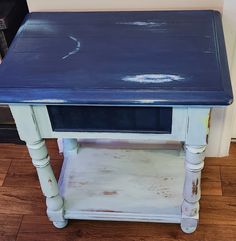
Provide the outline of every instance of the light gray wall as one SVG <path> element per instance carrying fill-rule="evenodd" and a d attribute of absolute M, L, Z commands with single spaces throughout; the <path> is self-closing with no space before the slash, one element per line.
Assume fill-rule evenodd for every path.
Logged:
<path fill-rule="evenodd" d="M 170 9 L 213 9 L 222 10 L 223 4 L 223 0 L 147 0 L 143 1 L 137 0 L 27 0 L 29 7 L 30 11 L 78 11 L 101 10 L 147 10 Z"/>

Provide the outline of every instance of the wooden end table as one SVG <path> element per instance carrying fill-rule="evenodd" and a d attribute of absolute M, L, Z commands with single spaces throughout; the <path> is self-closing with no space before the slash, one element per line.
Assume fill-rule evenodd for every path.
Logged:
<path fill-rule="evenodd" d="M 34 165 L 37 170 L 42 191 L 46 198 L 48 217 L 58 229 L 66 226 L 68 219 L 120 220 L 181 223 L 182 230 L 189 234 L 196 229 L 199 216 L 200 183 L 209 126 L 210 109 L 215 106 L 225 106 L 232 103 L 232 94 L 220 13 L 214 11 L 153 11 L 149 12 L 30 13 L 20 29 L 0 69 L 0 102 L 9 104 L 21 139 L 25 141 Z M 64 152 L 65 158 L 59 182 L 55 179 L 45 143 L 44 138 L 63 138 Z M 135 142 L 147 144 L 154 143 L 168 144 L 175 142 L 183 144 L 184 150 L 171 150 L 133 146 Z M 110 140 L 126 143 L 121 149 L 114 145 L 109 147 L 79 144 L 76 140 Z"/>

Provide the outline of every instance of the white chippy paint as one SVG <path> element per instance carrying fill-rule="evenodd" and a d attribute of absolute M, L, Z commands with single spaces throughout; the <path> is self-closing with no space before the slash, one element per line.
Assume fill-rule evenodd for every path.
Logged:
<path fill-rule="evenodd" d="M 34 100 L 25 100 L 22 102 L 29 103 L 65 103 L 68 101 L 57 99 L 36 99 Z"/>
<path fill-rule="evenodd" d="M 136 21 L 134 22 L 120 22 L 116 24 L 120 24 L 127 25 L 142 26 L 155 27 L 156 27 L 164 25 L 166 25 L 166 24 L 165 22 L 157 23 L 159 22 L 154 22 L 150 21 L 152 22 L 142 21 Z"/>
<path fill-rule="evenodd" d="M 138 221 L 179 222 L 181 217 L 180 207 L 183 200 L 182 195 L 182 189 L 184 181 L 184 158 L 179 150 L 149 150 L 141 149 L 137 150 L 127 149 L 114 149 L 81 147 L 79 152 L 68 152 L 65 157 L 59 182 L 60 192 L 64 199 L 65 214 L 65 218 L 81 219 Z"/>
<path fill-rule="evenodd" d="M 185 145 L 186 154 L 185 157 L 185 178 L 183 194 L 184 200 L 181 209 L 182 214 L 181 227 L 182 231 L 186 233 L 191 233 L 195 231 L 197 227 L 199 216 L 199 201 L 201 197 L 201 170 L 203 169 L 204 163 L 203 161 L 205 156 L 204 154 L 206 146 L 191 146 Z"/>
<path fill-rule="evenodd" d="M 209 127 L 208 125 L 210 109 L 210 108 L 205 107 L 207 108 L 188 108 L 188 126 L 186 134 L 186 139 L 185 143 L 189 146 L 202 146 L 207 144 L 207 136 L 209 131 Z"/>
<path fill-rule="evenodd" d="M 63 56 L 62 59 L 65 59 L 72 55 L 76 54 L 80 49 L 81 44 L 80 43 L 78 39 L 72 36 L 69 36 L 69 38 L 76 42 L 76 46 L 74 50 L 70 51 L 67 55 Z"/>
<path fill-rule="evenodd" d="M 57 32 L 58 31 L 58 27 L 56 25 L 54 21 L 45 20 L 41 19 L 29 19 L 21 26 L 26 27 L 27 27 L 28 30 L 30 30 L 30 32 L 35 32 L 39 31 L 39 28 L 41 31 L 42 29 L 45 34 L 52 34 Z"/>
<path fill-rule="evenodd" d="M 144 74 L 142 75 L 126 76 L 121 80 L 129 82 L 146 83 L 162 83 L 175 81 L 179 81 L 184 80 L 184 78 L 178 75 L 164 74 Z"/>
<path fill-rule="evenodd" d="M 145 100 L 139 100 L 136 102 L 146 104 L 151 104 L 155 103 L 156 100 L 153 100 L 147 99 Z"/>

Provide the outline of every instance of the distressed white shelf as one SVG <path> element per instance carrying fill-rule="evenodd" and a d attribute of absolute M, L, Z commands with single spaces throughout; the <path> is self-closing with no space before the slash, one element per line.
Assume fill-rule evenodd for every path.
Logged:
<path fill-rule="evenodd" d="M 143 150 L 82 147 L 78 152 L 74 151 L 68 152 L 65 157 L 59 182 L 60 192 L 64 200 L 65 219 L 72 219 L 107 220 L 166 222 L 170 223 L 180 223 L 181 219 L 181 205 L 183 201 L 182 193 L 184 181 L 184 157 L 182 151 L 178 150 Z"/>

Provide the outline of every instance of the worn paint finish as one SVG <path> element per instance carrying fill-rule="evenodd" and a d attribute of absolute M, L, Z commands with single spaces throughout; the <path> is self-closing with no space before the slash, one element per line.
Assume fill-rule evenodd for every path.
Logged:
<path fill-rule="evenodd" d="M 160 22 L 146 21 L 136 21 L 134 22 L 120 22 L 116 24 L 120 24 L 129 25 L 140 26 L 155 27 L 157 27 L 162 26 L 168 24 L 164 22 Z"/>
<path fill-rule="evenodd" d="M 118 194 L 117 191 L 104 191 L 103 194 L 106 195 L 114 195 Z"/>
<path fill-rule="evenodd" d="M 64 227 L 67 223 L 66 218 L 105 220 L 154 221 L 161 222 L 181 222 L 182 229 L 186 232 L 192 232 L 196 229 L 198 216 L 200 193 L 200 180 L 205 148 L 204 138 L 205 130 L 203 120 L 210 110 L 206 108 L 182 109 L 174 107 L 175 118 L 173 130 L 183 128 L 179 134 L 185 134 L 187 116 L 190 129 L 194 127 L 199 129 L 203 128 L 197 147 L 188 142 L 199 136 L 199 134 L 187 132 L 190 137 L 185 140 L 187 153 L 185 167 L 184 201 L 182 207 L 182 215 L 180 211 L 182 200 L 182 190 L 184 174 L 183 155 L 176 151 L 151 150 L 109 149 L 83 147 L 78 151 L 77 139 L 64 139 L 65 154 L 65 158 L 60 179 L 60 193 L 65 199 L 65 207 L 60 195 L 58 195 L 58 187 L 50 165 L 44 141 L 41 140 L 41 134 L 45 131 L 37 127 L 41 123 L 50 129 L 50 120 L 44 121 L 48 114 L 42 106 L 25 106 L 17 105 L 11 107 L 17 124 L 27 117 L 29 128 L 35 131 L 33 136 L 29 135 L 24 125 L 18 125 L 27 141 L 27 145 L 34 164 L 37 169 L 43 193 L 47 198 L 48 215 L 56 227 Z M 81 133 L 70 133 L 78 138 Z M 178 136 L 172 136 L 175 141 Z M 54 137 L 59 137 L 57 132 Z M 127 202 L 133 205 L 127 206 Z"/>
<path fill-rule="evenodd" d="M 192 182 L 192 195 L 197 195 L 198 193 L 199 185 L 198 187 L 199 183 L 199 181 L 197 178 L 197 180 Z"/>
<path fill-rule="evenodd" d="M 181 225 L 182 230 L 187 233 L 191 233 L 195 231 L 197 227 L 199 216 L 198 211 L 199 213 L 199 202 L 201 195 L 200 189 L 201 171 L 204 165 L 204 157 L 205 145 L 197 146 L 186 145 L 185 169 L 185 178 L 183 196 L 184 200 L 181 208 L 182 212 L 182 216 Z M 204 138 L 202 141 L 204 145 Z"/>
<path fill-rule="evenodd" d="M 180 150 L 147 150 L 143 149 L 135 150 L 129 149 L 95 148 L 87 147 L 82 145 L 78 153 L 71 153 L 65 158 L 59 182 L 61 195 L 65 198 L 65 217 L 70 218 L 82 219 L 111 220 L 155 221 L 168 222 L 179 222 L 180 214 L 180 206 L 182 202 L 182 190 L 184 175 L 184 157 L 180 155 Z"/>
<path fill-rule="evenodd" d="M 68 102 L 66 100 L 56 99 L 33 99 L 29 100 L 25 100 L 22 102 L 27 103 L 64 103 Z"/>
<path fill-rule="evenodd" d="M 232 93 L 226 56 L 220 13 L 213 11 L 151 11 L 145 12 L 53 13 L 30 13 L 17 35 L 0 69 L 0 103 L 47 103 L 51 104 L 55 103 L 80 104 L 142 105 L 150 106 L 167 105 L 207 105 L 211 106 L 220 105 L 226 105 L 232 103 Z"/>
<path fill-rule="evenodd" d="M 72 55 L 76 54 L 80 49 L 81 45 L 79 41 L 80 40 L 76 40 L 78 39 L 72 36 L 69 36 L 69 38 L 73 40 L 74 42 L 75 40 L 76 45 L 75 49 L 69 52 L 69 53 L 62 57 L 62 59 L 65 59 Z"/>
<path fill-rule="evenodd" d="M 186 133 L 186 140 L 185 140 L 187 145 L 197 146 L 206 145 L 207 143 L 207 138 L 206 138 L 209 131 L 208 126 L 210 108 L 190 108 L 192 107 L 188 108 L 188 123 Z M 202 152 L 202 150 L 199 151 Z"/>
<path fill-rule="evenodd" d="M 184 80 L 184 78 L 180 76 L 176 75 L 166 74 L 144 74 L 144 75 L 126 76 L 121 79 L 125 81 L 131 82 L 144 83 L 142 84 L 149 83 L 164 83 L 168 82 Z"/>

